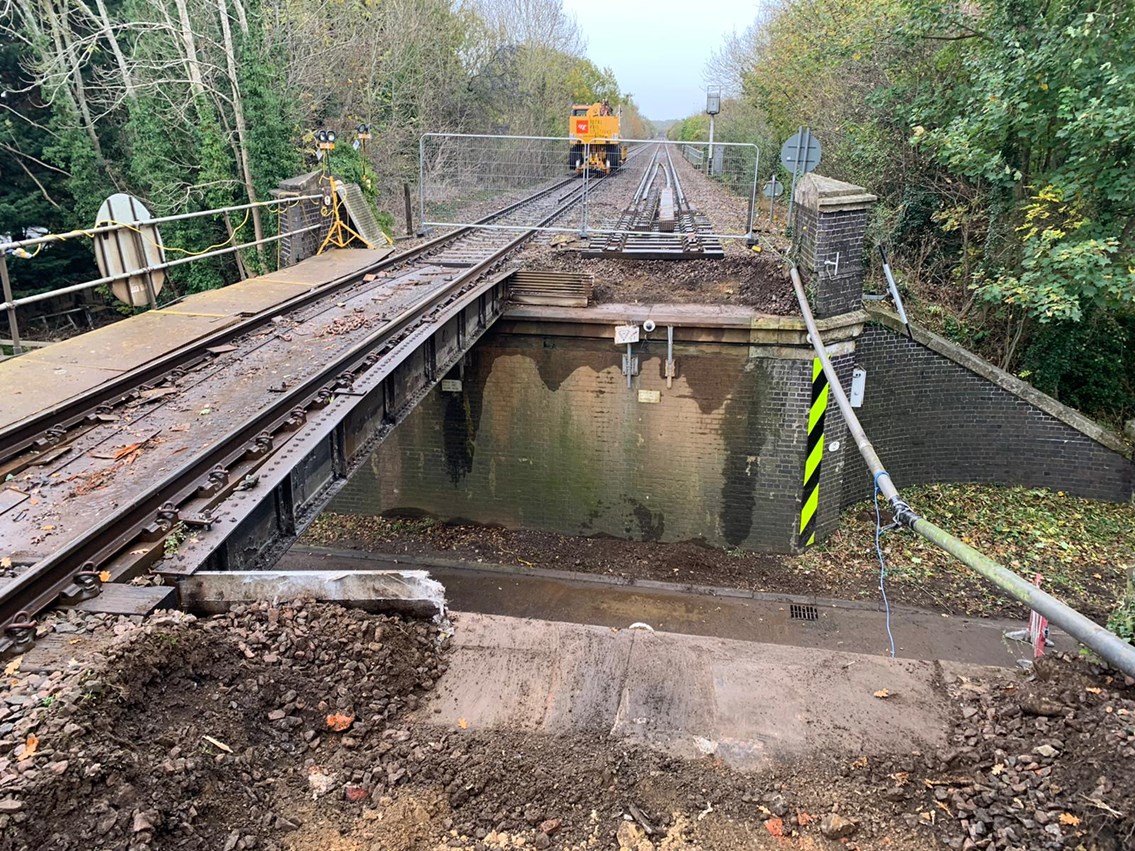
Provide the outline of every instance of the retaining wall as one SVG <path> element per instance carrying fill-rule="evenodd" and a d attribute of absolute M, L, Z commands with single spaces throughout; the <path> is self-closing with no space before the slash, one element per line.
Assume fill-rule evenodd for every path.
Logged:
<path fill-rule="evenodd" d="M 751 356 L 749 346 L 720 344 L 677 346 L 678 375 L 669 389 L 664 379 L 665 341 L 640 346 L 641 372 L 629 390 L 618 350 L 607 340 L 493 333 L 475 348 L 466 361 L 460 393 L 435 389 L 380 447 L 331 504 L 332 512 L 418 514 L 574 534 L 607 534 L 625 538 L 668 541 L 703 539 L 713 544 L 771 551 L 794 550 L 800 506 L 807 414 L 811 398 L 811 360 Z M 838 499 L 822 515 L 834 523 Z"/>
<path fill-rule="evenodd" d="M 1135 485 L 1135 471 L 1123 441 L 1091 420 L 946 339 L 916 327 L 911 341 L 894 315 L 876 308 L 868 311 L 873 319 L 857 342 L 855 364 L 867 370 L 867 389 L 859 417 L 897 487 L 932 482 L 968 482 L 1048 488 L 1086 497 L 1119 502 L 1130 501 Z M 871 496 L 872 484 L 857 453 L 853 453 L 844 482 L 844 505 Z"/>

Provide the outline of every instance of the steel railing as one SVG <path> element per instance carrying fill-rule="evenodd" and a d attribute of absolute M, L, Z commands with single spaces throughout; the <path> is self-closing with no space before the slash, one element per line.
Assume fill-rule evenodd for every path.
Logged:
<path fill-rule="evenodd" d="M 250 241 L 171 260 L 148 264 L 132 270 L 15 299 L 10 281 L 7 259 L 8 254 L 79 238 L 94 238 L 103 234 L 126 231 L 138 234 L 145 228 L 161 224 L 263 208 L 274 207 L 324 199 L 321 194 L 291 196 L 245 204 L 134 221 L 100 224 L 88 229 L 77 229 L 57 234 L 47 234 L 22 240 L 0 242 L 0 286 L 3 298 L 0 308 L 6 312 L 12 348 L 15 355 L 23 354 L 17 311 L 20 307 L 142 276 L 147 279 L 147 294 L 151 308 L 157 305 L 151 277 L 154 273 L 177 267 L 195 261 L 224 255 L 278 241 L 288 237 L 318 230 L 323 224 L 317 224 Z"/>

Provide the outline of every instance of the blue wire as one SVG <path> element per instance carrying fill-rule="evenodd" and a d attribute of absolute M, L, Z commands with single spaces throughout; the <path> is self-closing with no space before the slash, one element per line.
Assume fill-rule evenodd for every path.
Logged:
<path fill-rule="evenodd" d="M 879 487 L 879 477 L 883 475 L 890 475 L 885 471 L 880 471 L 874 478 L 874 503 L 876 519 L 875 542 L 876 551 L 880 566 L 879 581 L 879 587 L 885 607 L 887 633 L 890 643 L 890 655 L 893 659 L 896 654 L 895 643 L 891 627 L 891 613 L 885 589 L 885 562 L 881 544 L 882 529 L 880 508 L 878 501 L 880 492 Z"/>

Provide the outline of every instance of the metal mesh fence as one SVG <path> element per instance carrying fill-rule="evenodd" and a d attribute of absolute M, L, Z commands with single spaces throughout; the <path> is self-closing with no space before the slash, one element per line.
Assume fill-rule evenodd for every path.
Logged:
<path fill-rule="evenodd" d="M 539 205 L 518 209 L 506 219 L 485 226 L 601 234 L 620 234 L 621 213 L 642 189 L 645 172 L 661 163 L 673 162 L 689 204 L 704 213 L 711 222 L 715 234 L 723 238 L 744 238 L 749 236 L 758 165 L 758 150 L 755 145 L 726 143 L 684 143 L 655 140 L 621 140 L 618 165 L 609 172 L 579 168 L 579 155 L 572 156 L 572 140 L 566 137 L 531 137 L 453 134 L 425 134 L 420 143 L 420 214 L 425 228 L 467 226 L 538 191 L 549 190 L 548 197 L 564 198 L 574 192 L 582 195 L 580 203 L 548 225 L 539 224 L 548 211 Z"/>

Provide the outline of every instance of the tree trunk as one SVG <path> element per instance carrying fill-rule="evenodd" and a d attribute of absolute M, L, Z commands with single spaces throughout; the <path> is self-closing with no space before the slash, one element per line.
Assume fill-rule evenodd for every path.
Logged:
<path fill-rule="evenodd" d="M 233 97 L 232 105 L 237 138 L 237 156 L 241 167 L 246 194 L 250 203 L 257 203 L 257 198 L 248 157 L 247 130 L 237 72 L 235 54 L 229 18 L 227 0 L 218 0 L 218 6 L 228 75 Z M 263 230 L 259 207 L 253 207 L 251 211 L 255 237 L 258 243 L 263 239 Z M 267 269 L 267 263 L 263 245 L 258 244 L 256 248 L 263 269 Z"/>
<path fill-rule="evenodd" d="M 52 2 L 42 4 L 41 8 L 51 29 L 51 33 L 57 54 L 62 59 L 69 71 L 70 84 L 67 88 L 72 104 L 79 115 L 81 124 L 87 135 L 100 165 L 117 188 L 121 188 L 104 155 L 91 112 L 86 99 L 86 91 L 79 60 L 76 53 L 65 10 L 61 18 Z"/>
<path fill-rule="evenodd" d="M 132 76 L 124 54 L 114 32 L 106 5 L 104 0 L 94 0 L 98 12 L 97 16 L 83 4 L 84 11 L 100 24 L 104 36 L 109 43 L 122 77 L 126 98 L 129 102 L 134 102 L 134 85 Z"/>
<path fill-rule="evenodd" d="M 175 0 L 180 26 L 180 33 L 184 50 L 184 58 L 187 68 L 192 93 L 195 100 L 204 93 L 204 84 L 194 36 L 188 11 L 186 0 Z"/>

